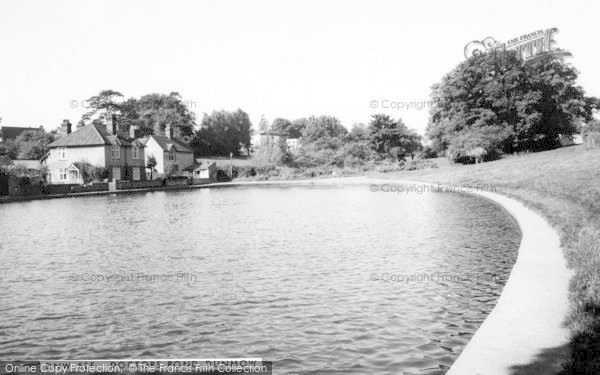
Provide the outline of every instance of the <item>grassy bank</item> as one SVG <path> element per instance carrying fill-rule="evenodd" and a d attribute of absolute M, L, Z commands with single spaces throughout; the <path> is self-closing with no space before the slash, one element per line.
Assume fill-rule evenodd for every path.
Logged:
<path fill-rule="evenodd" d="M 386 177 L 463 186 L 489 185 L 495 188 L 497 192 L 515 198 L 546 217 L 560 234 L 562 247 L 569 266 L 575 273 L 570 286 L 570 314 L 564 321 L 573 333 L 570 362 L 565 365 L 565 373 L 590 374 L 600 373 L 600 149 L 587 149 L 583 146 L 572 146 L 555 150 L 518 156 L 511 156 L 501 160 L 475 165 L 448 164 L 441 161 L 436 162 L 440 168 L 413 171 L 391 172 L 381 176 Z"/>

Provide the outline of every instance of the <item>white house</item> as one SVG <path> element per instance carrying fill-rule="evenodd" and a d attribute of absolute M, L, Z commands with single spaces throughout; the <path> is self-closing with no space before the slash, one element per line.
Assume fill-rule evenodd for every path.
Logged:
<path fill-rule="evenodd" d="M 71 123 L 66 119 L 61 126 L 61 137 L 48 145 L 49 151 L 43 161 L 47 168 L 47 182 L 55 184 L 83 183 L 83 177 L 80 168 L 84 162 L 96 167 L 106 168 L 109 180 L 146 180 L 143 172 L 145 168 L 144 145 L 135 140 L 129 140 L 125 137 L 117 133 L 116 122 L 109 118 L 106 126 L 91 124 L 79 127 L 76 131 L 71 132 Z"/>
<path fill-rule="evenodd" d="M 199 159 L 195 159 L 195 163 L 183 169 L 183 175 L 190 178 L 197 179 L 209 179 L 213 180 L 215 178 L 216 168 L 216 162 L 212 161 Z"/>
<path fill-rule="evenodd" d="M 191 166 L 194 162 L 194 155 L 193 151 L 184 140 L 178 137 L 173 137 L 172 129 L 168 126 L 165 130 L 166 136 L 153 135 L 139 139 L 139 140 L 145 147 L 146 163 L 152 155 L 156 160 L 156 164 L 154 177 L 159 177 L 160 174 L 183 175 L 184 168 Z"/>

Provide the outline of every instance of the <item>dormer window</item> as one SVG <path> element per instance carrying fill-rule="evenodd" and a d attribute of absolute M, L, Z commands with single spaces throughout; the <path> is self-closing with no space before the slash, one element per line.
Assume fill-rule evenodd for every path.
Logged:
<path fill-rule="evenodd" d="M 135 159 L 139 159 L 139 147 L 134 145 L 132 151 L 132 158 Z"/>
<path fill-rule="evenodd" d="M 66 160 L 66 147 L 61 147 L 57 149 L 58 156 L 58 160 Z"/>
<path fill-rule="evenodd" d="M 116 159 L 120 159 L 120 147 L 118 146 L 111 146 L 111 158 Z"/>

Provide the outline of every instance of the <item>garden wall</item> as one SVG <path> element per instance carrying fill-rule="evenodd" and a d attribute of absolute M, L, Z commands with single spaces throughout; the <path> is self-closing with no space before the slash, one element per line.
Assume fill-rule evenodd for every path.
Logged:
<path fill-rule="evenodd" d="M 163 180 L 158 179 L 158 180 L 135 181 L 117 181 L 116 184 L 117 189 L 121 190 L 132 189 L 139 189 L 163 186 Z"/>

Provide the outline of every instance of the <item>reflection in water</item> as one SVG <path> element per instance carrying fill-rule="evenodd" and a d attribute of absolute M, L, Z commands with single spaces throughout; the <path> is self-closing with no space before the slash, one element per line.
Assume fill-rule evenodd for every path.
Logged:
<path fill-rule="evenodd" d="M 259 357 L 274 361 L 274 373 L 402 373 L 439 374 L 449 367 L 494 305 L 515 260 L 520 235 L 516 224 L 499 208 L 480 198 L 456 194 L 407 194 L 371 193 L 367 187 L 337 188 L 248 187 L 35 201 L 0 206 L 2 241 L 0 248 L 0 358 L 190 358 Z"/>

